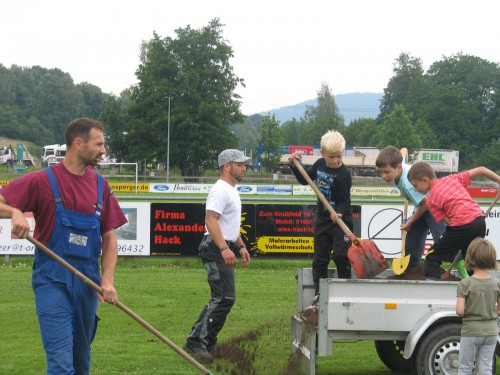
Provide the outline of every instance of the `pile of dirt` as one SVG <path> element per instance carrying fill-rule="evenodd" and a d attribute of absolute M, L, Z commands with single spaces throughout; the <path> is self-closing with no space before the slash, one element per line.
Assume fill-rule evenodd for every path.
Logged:
<path fill-rule="evenodd" d="M 417 266 L 411 269 L 407 269 L 405 272 L 400 275 L 394 275 L 387 277 L 387 279 L 404 280 L 426 280 L 423 262 Z M 452 274 L 451 273 L 446 281 L 458 281 L 462 279 Z M 441 269 L 441 274 L 444 274 L 446 271 L 443 269 Z"/>
<path fill-rule="evenodd" d="M 310 306 L 305 309 L 301 312 L 296 314 L 298 317 L 302 322 L 307 331 L 312 332 L 317 330 L 318 318 L 318 308 L 315 306 Z"/>
<path fill-rule="evenodd" d="M 216 372 L 225 373 L 233 375 L 257 375 L 256 369 L 254 367 L 253 363 L 255 359 L 257 348 L 257 342 L 261 334 L 261 329 L 257 329 L 243 333 L 245 334 L 233 338 L 225 342 L 218 344 L 216 350 L 212 354 L 215 360 L 222 359 L 224 361 L 216 361 Z"/>
<path fill-rule="evenodd" d="M 318 314 L 319 312 L 317 306 L 310 306 L 295 315 L 296 318 L 301 321 L 302 325 L 306 328 L 302 332 L 299 341 L 300 345 L 304 345 L 307 338 L 309 332 L 316 332 L 318 323 Z M 301 373 L 301 354 L 298 350 L 294 350 L 289 356 L 286 367 L 282 371 L 279 375 L 297 375 Z"/>

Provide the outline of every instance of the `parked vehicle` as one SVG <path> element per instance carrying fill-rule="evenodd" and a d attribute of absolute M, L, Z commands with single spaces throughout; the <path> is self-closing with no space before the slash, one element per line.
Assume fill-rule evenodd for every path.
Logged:
<path fill-rule="evenodd" d="M 344 164 L 350 169 L 353 176 L 378 176 L 378 172 L 375 163 L 377 157 L 381 149 L 373 147 L 353 147 L 351 148 L 346 148 L 343 159 Z M 459 151 L 444 149 L 420 149 L 414 156 L 412 162 L 422 160 L 431 164 L 439 177 L 458 172 L 459 160 Z M 305 169 L 313 165 L 315 161 L 321 157 L 318 147 L 306 148 L 310 146 L 289 146 L 290 153 L 282 153 L 281 159 L 277 167 L 277 171 L 285 174 L 290 172 L 288 161 L 292 150 L 304 150 L 302 158 L 302 163 Z"/>
<path fill-rule="evenodd" d="M 57 144 L 47 145 L 43 147 L 42 152 L 41 160 L 43 165 L 47 166 L 51 164 L 57 163 L 63 160 L 66 154 L 66 146 L 64 143 L 63 145 Z"/>
<path fill-rule="evenodd" d="M 17 147 L 15 148 L 11 145 L 5 146 L 0 148 L 0 165 L 6 165 L 11 168 L 15 166 L 23 166 L 26 168 L 34 167 L 35 163 L 34 159 L 30 154 L 24 144 L 17 144 Z"/>
<path fill-rule="evenodd" d="M 457 281 L 405 280 L 386 279 L 392 274 L 392 270 L 386 270 L 378 279 L 335 279 L 336 270 L 329 270 L 329 278 L 320 280 L 320 297 L 318 307 L 310 308 L 314 293 L 312 269 L 299 269 L 298 276 L 297 312 L 292 318 L 292 349 L 304 374 L 312 375 L 316 374 L 316 356 L 325 356 L 332 355 L 332 347 L 336 341 L 374 340 L 377 353 L 382 361 L 390 370 L 418 375 L 448 375 L 457 374 L 462 320 L 455 312 Z M 500 279 L 500 272 L 494 271 L 493 275 Z M 496 366 L 496 358 L 494 358 L 494 375 Z M 353 361 L 353 357 L 345 360 Z"/>

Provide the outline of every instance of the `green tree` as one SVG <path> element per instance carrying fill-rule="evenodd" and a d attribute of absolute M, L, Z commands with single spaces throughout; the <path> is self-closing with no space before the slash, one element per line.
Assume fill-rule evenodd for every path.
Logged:
<path fill-rule="evenodd" d="M 439 144 L 437 135 L 434 132 L 428 123 L 424 120 L 418 119 L 414 125 L 415 130 L 421 139 L 422 144 L 422 148 L 439 148 Z"/>
<path fill-rule="evenodd" d="M 481 152 L 480 156 L 477 161 L 477 165 L 481 165 L 486 167 L 496 172 L 500 171 L 500 139 L 493 139 Z"/>
<path fill-rule="evenodd" d="M 347 145 L 351 146 L 364 147 L 376 147 L 378 144 L 378 125 L 375 119 L 363 118 L 352 121 L 345 129 L 343 134 Z"/>
<path fill-rule="evenodd" d="M 283 144 L 283 136 L 279 121 L 277 121 L 274 114 L 271 116 L 265 116 L 262 121 L 260 127 L 259 144 L 263 152 L 263 163 L 267 171 L 271 172 L 275 170 L 280 161 L 281 157 L 280 148 Z"/>
<path fill-rule="evenodd" d="M 406 147 L 408 150 L 410 155 L 415 151 L 421 149 L 422 145 L 422 141 L 414 126 L 411 121 L 410 117 L 402 105 L 396 104 L 393 110 L 388 114 L 380 125 L 378 133 L 378 138 L 379 140 L 378 147 L 383 148 L 389 145 L 392 145 L 398 148 Z"/>
<path fill-rule="evenodd" d="M 381 101 L 379 119 L 380 121 L 393 110 L 396 104 L 403 105 L 412 116 L 412 109 L 418 106 L 421 96 L 418 94 L 425 94 L 425 89 L 424 72 L 422 60 L 414 57 L 407 53 L 401 53 L 393 64 L 393 75 L 389 81 L 387 86 L 384 90 L 384 95 Z"/>
<path fill-rule="evenodd" d="M 381 105 L 381 113 L 377 119 L 380 124 L 396 105 L 402 105 L 421 137 L 423 147 L 446 148 L 460 150 L 461 168 L 469 168 L 474 166 L 483 150 L 499 134 L 500 126 L 498 115 L 500 80 L 500 67 L 498 63 L 493 63 L 477 57 L 458 53 L 434 62 L 427 72 L 423 73 L 421 60 L 402 53 L 395 64 L 394 74 L 385 90 Z"/>
<path fill-rule="evenodd" d="M 284 145 L 302 145 L 301 134 L 302 127 L 301 126 L 301 122 L 294 118 L 291 120 L 286 122 L 281 126 L 283 134 L 284 141 Z"/>
<path fill-rule="evenodd" d="M 231 128 L 238 140 L 239 145 L 239 149 L 242 149 L 251 154 L 254 155 L 257 148 L 258 140 L 258 133 L 256 128 L 249 119 L 248 117 L 245 117 L 243 121 L 233 124 Z"/>
<path fill-rule="evenodd" d="M 102 104 L 104 100 L 104 95 L 99 87 L 89 83 L 85 82 L 76 85 L 82 94 L 83 98 L 84 106 L 82 114 L 83 117 L 88 117 L 93 119 L 97 119 L 100 114 L 100 109 Z"/>
<path fill-rule="evenodd" d="M 178 167 L 183 175 L 200 175 L 202 165 L 214 165 L 220 151 L 229 147 L 237 147 L 237 138 L 229 131 L 229 125 L 243 119 L 240 110 L 240 98 L 235 92 L 236 87 L 245 83 L 234 74 L 230 59 L 234 56 L 232 47 L 228 45 L 222 36 L 222 26 L 218 19 L 214 19 L 206 26 L 194 31 L 190 26 L 176 30 L 177 38 L 160 38 L 156 33 L 150 41 L 144 43 L 141 50 L 141 63 L 136 73 L 139 83 L 132 90 L 133 103 L 130 108 L 131 117 L 129 138 L 130 144 L 130 154 L 137 157 L 146 151 L 158 155 L 158 159 L 167 160 L 166 144 L 169 97 L 171 106 L 170 115 L 170 162 L 172 166 Z"/>
<path fill-rule="evenodd" d="M 317 107 L 309 107 L 306 112 L 302 120 L 303 124 L 302 141 L 305 145 L 314 145 L 319 143 L 322 136 L 329 130 L 335 130 L 343 133 L 345 125 L 344 124 L 344 119 L 339 110 L 329 87 L 327 83 L 323 82 L 317 96 Z"/>
<path fill-rule="evenodd" d="M 118 98 L 112 95 L 105 94 L 103 102 L 100 111 L 99 121 L 102 122 L 106 130 L 106 149 L 107 155 L 120 161 L 126 160 L 129 153 L 130 144 L 127 141 L 127 136 L 129 132 L 129 125 L 130 121 L 127 110 L 127 102 L 125 98 L 128 92 L 123 92 L 120 98 Z"/>

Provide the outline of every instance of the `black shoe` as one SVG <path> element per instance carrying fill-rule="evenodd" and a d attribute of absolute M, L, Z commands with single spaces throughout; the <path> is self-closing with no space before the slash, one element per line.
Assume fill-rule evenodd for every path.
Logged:
<path fill-rule="evenodd" d="M 194 347 L 188 346 L 187 342 L 183 347 L 185 351 L 189 353 L 195 357 L 199 360 L 206 363 L 213 361 L 213 357 L 207 350 L 200 347 Z"/>
<path fill-rule="evenodd" d="M 210 345 L 212 346 L 207 347 L 207 350 L 210 355 L 215 358 L 216 357 L 218 352 L 218 348 L 217 344 Z"/>

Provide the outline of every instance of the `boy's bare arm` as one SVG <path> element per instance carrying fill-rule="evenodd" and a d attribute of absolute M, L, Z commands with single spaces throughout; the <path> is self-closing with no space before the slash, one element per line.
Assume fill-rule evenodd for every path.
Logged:
<path fill-rule="evenodd" d="M 474 168 L 468 171 L 470 175 L 471 179 L 472 179 L 480 175 L 487 177 L 487 178 L 500 184 L 500 176 L 499 176 L 494 172 L 485 167 L 481 166 L 481 167 Z"/>
<path fill-rule="evenodd" d="M 408 149 L 404 147 L 400 149 L 400 151 L 402 155 L 405 159 L 408 164 Z"/>
<path fill-rule="evenodd" d="M 401 230 L 404 230 L 409 231 L 411 228 L 412 224 L 424 214 L 428 209 L 427 202 L 425 198 L 424 198 L 421 203 L 417 210 L 410 217 L 405 224 L 401 225 Z"/>

